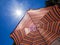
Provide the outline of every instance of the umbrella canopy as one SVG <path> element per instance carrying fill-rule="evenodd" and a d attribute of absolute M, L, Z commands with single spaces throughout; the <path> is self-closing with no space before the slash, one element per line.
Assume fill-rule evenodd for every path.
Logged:
<path fill-rule="evenodd" d="M 24 17 L 21 21 L 17 26 L 13 32 L 12 32 L 10 36 L 12 37 L 10 38 L 13 38 L 16 44 L 17 45 L 21 45 L 19 44 L 26 45 L 51 45 L 51 43 L 55 40 L 60 37 L 60 10 L 56 4 L 55 6 L 51 6 L 49 7 L 36 10 L 31 10 L 27 11 L 26 15 Z"/>

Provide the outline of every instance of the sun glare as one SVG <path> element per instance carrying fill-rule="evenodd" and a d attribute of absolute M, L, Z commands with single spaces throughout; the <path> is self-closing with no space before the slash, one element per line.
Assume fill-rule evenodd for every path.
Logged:
<path fill-rule="evenodd" d="M 15 13 L 18 17 L 19 16 L 23 14 L 23 11 L 18 9 L 16 11 L 15 9 Z"/>
<path fill-rule="evenodd" d="M 26 36 L 29 32 L 30 34 L 30 29 L 29 28 L 25 28 L 25 30 Z"/>
<path fill-rule="evenodd" d="M 13 14 L 16 18 L 20 17 L 21 18 L 24 14 L 24 12 L 22 8 L 21 10 L 18 6 L 17 8 L 13 9 Z"/>
<path fill-rule="evenodd" d="M 22 1 L 22 3 L 20 3 L 16 0 L 14 1 L 13 2 L 11 5 L 10 9 L 9 9 L 11 13 L 10 13 L 14 19 L 22 19 L 22 18 L 24 15 L 26 11 L 25 7 L 24 9 L 25 4 L 24 6 Z"/>

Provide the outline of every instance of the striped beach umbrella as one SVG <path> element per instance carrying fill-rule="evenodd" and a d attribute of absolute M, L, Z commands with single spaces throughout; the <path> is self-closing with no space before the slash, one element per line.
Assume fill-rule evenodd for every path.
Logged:
<path fill-rule="evenodd" d="M 10 37 L 13 38 L 16 44 L 17 45 L 51 45 L 53 42 L 54 41 L 58 38 L 60 38 L 60 10 L 58 6 L 56 4 L 55 6 L 51 6 L 46 8 L 43 8 L 35 10 L 31 10 L 27 11 L 27 12 L 24 17 L 21 21 L 17 26 L 14 31 L 10 34 Z"/>

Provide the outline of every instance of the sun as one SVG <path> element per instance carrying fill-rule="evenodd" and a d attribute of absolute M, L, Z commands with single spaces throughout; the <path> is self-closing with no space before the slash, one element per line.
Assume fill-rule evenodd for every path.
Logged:
<path fill-rule="evenodd" d="M 23 11 L 20 9 L 16 9 L 15 11 L 15 15 L 19 16 L 23 14 Z"/>
<path fill-rule="evenodd" d="M 18 18 L 22 18 L 24 14 L 24 10 L 20 8 L 16 8 L 12 10 L 14 11 L 12 12 L 14 16 L 14 17 Z"/>

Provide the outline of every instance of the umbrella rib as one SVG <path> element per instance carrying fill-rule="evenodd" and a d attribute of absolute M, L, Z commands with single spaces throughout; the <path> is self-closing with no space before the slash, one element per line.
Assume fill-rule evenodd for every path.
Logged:
<path fill-rule="evenodd" d="M 41 34 L 40 31 L 39 33 L 40 35 L 45 42 L 47 45 L 47 43 L 44 38 Z M 31 19 L 34 25 L 36 26 L 29 13 L 27 13 Z M 37 29 L 37 26 L 36 28 L 38 31 L 40 30 Z"/>

